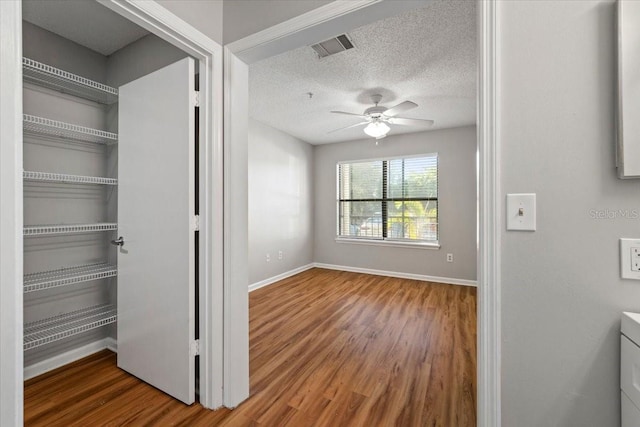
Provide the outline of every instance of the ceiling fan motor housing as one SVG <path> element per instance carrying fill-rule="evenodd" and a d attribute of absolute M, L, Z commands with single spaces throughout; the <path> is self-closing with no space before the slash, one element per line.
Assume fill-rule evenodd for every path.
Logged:
<path fill-rule="evenodd" d="M 375 106 L 367 109 L 364 113 L 365 116 L 370 116 L 373 118 L 378 118 L 382 116 L 382 114 L 388 109 L 385 107 L 379 106 Z"/>

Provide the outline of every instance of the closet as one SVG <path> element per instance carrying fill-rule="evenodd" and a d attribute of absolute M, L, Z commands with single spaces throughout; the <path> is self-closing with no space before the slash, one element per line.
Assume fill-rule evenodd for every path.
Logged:
<path fill-rule="evenodd" d="M 23 30 L 24 285 L 24 349 L 25 379 L 107 347 L 118 352 L 118 366 L 187 403 L 195 401 L 196 290 L 195 271 L 197 221 L 195 182 L 196 124 L 195 59 L 145 31 L 133 28 L 128 43 L 104 54 L 82 45 L 82 40 L 92 40 L 91 34 L 77 30 L 72 40 L 66 39 L 47 13 L 44 2 L 25 2 Z M 105 9 L 91 19 L 123 25 L 122 18 Z M 83 8 L 78 2 L 63 7 Z"/>

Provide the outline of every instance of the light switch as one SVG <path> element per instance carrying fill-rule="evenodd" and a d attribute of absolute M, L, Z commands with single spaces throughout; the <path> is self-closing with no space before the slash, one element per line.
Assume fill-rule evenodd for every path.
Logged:
<path fill-rule="evenodd" d="M 536 231 L 536 193 L 527 193 L 525 194 L 507 194 L 507 230 L 530 231 Z"/>

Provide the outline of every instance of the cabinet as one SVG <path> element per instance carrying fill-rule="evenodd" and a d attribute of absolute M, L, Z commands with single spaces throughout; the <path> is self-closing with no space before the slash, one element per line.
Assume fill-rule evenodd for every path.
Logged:
<path fill-rule="evenodd" d="M 117 133 L 30 114 L 34 110 L 68 108 L 69 103 L 75 103 L 79 112 L 86 108 L 92 120 L 100 121 L 100 111 L 118 100 L 119 90 L 29 58 L 23 58 L 23 74 L 25 91 L 23 125 L 24 145 L 24 204 L 25 272 L 24 281 L 25 303 L 24 350 L 29 351 L 116 322 L 117 310 L 112 297 L 117 271 L 112 252 L 106 245 L 117 228 L 115 215 L 108 212 L 107 206 L 113 202 L 118 182 L 117 178 L 103 175 L 112 146 L 118 142 Z M 91 234 L 105 234 L 107 238 L 95 237 L 84 237 Z M 79 175 L 77 171 L 95 171 L 90 175 Z M 81 290 L 84 284 L 93 289 L 88 292 Z"/>
<path fill-rule="evenodd" d="M 640 178 L 640 122 L 638 118 L 638 112 L 640 108 L 640 87 L 637 83 L 640 76 L 640 54 L 638 50 L 638 41 L 640 37 L 640 30 L 637 24 L 640 19 L 640 5 L 637 1 L 627 0 L 619 0 L 617 4 L 617 24 L 618 28 L 617 53 L 617 70 L 618 108 L 617 115 L 618 127 L 616 148 L 618 176 L 623 179 L 634 178 Z"/>
<path fill-rule="evenodd" d="M 640 314 L 626 312 L 622 314 L 621 331 L 621 353 L 620 376 L 621 400 L 621 413 L 622 427 L 635 427 L 640 425 L 640 331 Z"/>

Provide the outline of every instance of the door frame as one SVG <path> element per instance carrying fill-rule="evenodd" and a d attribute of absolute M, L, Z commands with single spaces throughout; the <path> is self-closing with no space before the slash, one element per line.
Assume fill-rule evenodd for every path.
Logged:
<path fill-rule="evenodd" d="M 206 408 L 215 409 L 223 405 L 223 327 L 225 315 L 223 311 L 224 286 L 223 235 L 223 188 L 224 176 L 223 153 L 223 110 L 222 47 L 217 43 L 154 1 L 116 0 L 95 0 L 185 52 L 199 61 L 199 105 L 200 109 L 199 150 L 199 221 L 199 317 L 200 343 L 199 347 L 200 371 L 199 391 L 201 404 Z"/>
<path fill-rule="evenodd" d="M 200 396 L 200 402 L 205 408 L 215 409 L 223 405 L 223 353 L 224 295 L 223 186 L 225 174 L 223 160 L 223 112 L 222 47 L 217 43 L 154 1 L 137 2 L 133 0 L 95 0 L 182 50 L 199 61 L 200 81 L 200 148 L 199 169 L 200 236 L 199 257 Z M 3 344 L 0 353 L 0 426 L 23 425 L 23 380 L 22 337 L 23 309 L 22 300 L 23 262 L 22 137 L 22 5 L 20 0 L 10 1 L 0 1 L 0 34 L 3 42 L 0 47 L 0 89 L 3 95 L 0 99 L 0 266 L 0 339 Z"/>
<path fill-rule="evenodd" d="M 21 426 L 23 423 L 23 294 L 23 244 L 22 129 L 22 47 L 21 39 L 22 27 L 22 2 L 0 1 L 0 92 L 2 96 L 0 100 L 0 343 L 0 415 L 0 427 Z"/>
<path fill-rule="evenodd" d="M 498 2 L 494 0 L 477 0 L 478 57 L 477 136 L 479 155 L 479 205 L 478 284 L 477 415 L 478 427 L 492 427 L 501 425 L 501 388 L 500 363 L 501 345 L 500 278 L 500 241 L 502 202 L 500 198 L 500 152 L 497 122 L 498 111 L 498 56 L 497 43 L 499 39 L 498 16 Z M 334 35 L 364 23 L 357 17 L 364 14 L 377 19 L 399 13 L 404 7 L 408 8 L 418 6 L 420 2 L 395 2 L 387 0 L 355 0 L 347 2 L 333 2 L 225 46 L 225 84 L 234 84 L 233 90 L 225 90 L 225 135 L 235 135 L 234 143 L 247 145 L 247 136 L 239 124 L 247 120 L 248 90 L 248 64 Z M 233 351 L 233 347 L 228 347 L 227 352 Z M 356 11 L 360 14 L 350 14 Z"/>

